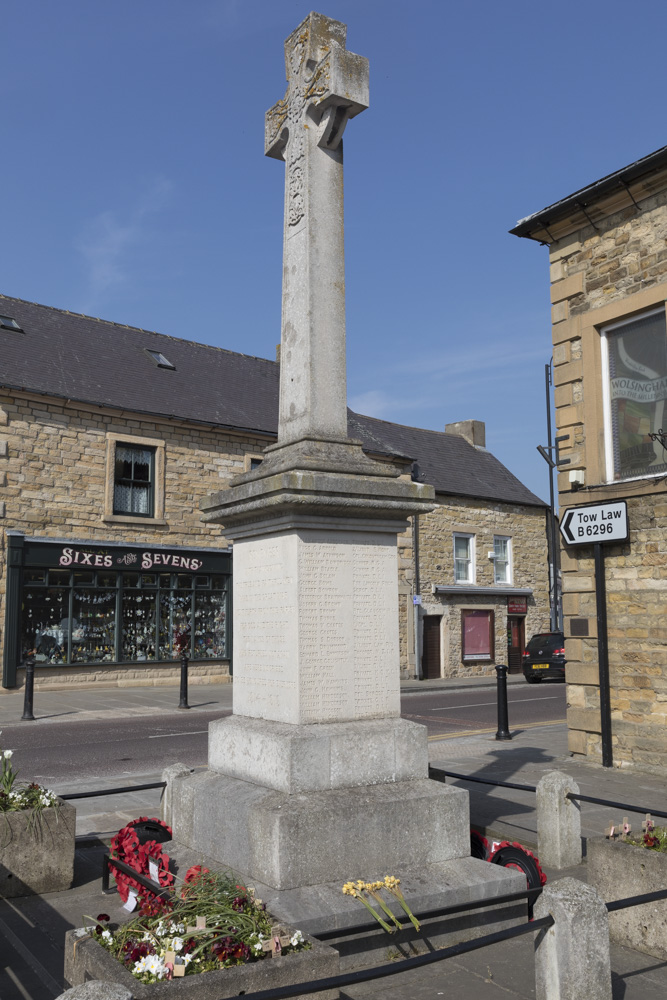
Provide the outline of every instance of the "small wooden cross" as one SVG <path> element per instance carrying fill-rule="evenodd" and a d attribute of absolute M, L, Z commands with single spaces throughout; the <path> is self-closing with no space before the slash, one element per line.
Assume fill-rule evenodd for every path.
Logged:
<path fill-rule="evenodd" d="M 605 828 L 605 835 L 607 839 L 614 840 L 616 835 L 616 827 L 612 821 L 609 826 L 610 827 Z"/>
<path fill-rule="evenodd" d="M 628 816 L 624 816 L 622 826 L 621 840 L 626 841 L 627 837 L 631 832 L 631 825 L 628 820 Z"/>
<path fill-rule="evenodd" d="M 642 829 L 645 834 L 653 831 L 655 826 L 654 822 L 651 818 L 650 813 L 647 813 L 643 822 L 642 823 Z"/>

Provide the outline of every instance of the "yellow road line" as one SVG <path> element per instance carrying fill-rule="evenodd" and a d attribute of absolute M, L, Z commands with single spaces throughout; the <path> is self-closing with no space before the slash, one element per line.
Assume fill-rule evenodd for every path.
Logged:
<path fill-rule="evenodd" d="M 439 741 L 461 737 L 490 734 L 497 731 L 497 726 L 493 728 L 454 732 L 450 734 L 434 735 L 428 737 L 428 741 Z M 516 727 L 517 732 L 526 729 L 565 724 L 567 720 L 556 720 L 548 722 L 528 723 Z"/>

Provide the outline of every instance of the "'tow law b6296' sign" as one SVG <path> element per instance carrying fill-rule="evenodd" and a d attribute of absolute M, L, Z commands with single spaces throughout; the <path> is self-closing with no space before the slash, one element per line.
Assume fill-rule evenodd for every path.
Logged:
<path fill-rule="evenodd" d="M 577 545 L 626 541 L 629 536 L 629 530 L 626 501 L 613 501 L 586 505 L 567 509 L 561 514 L 560 529 L 562 535 L 568 545 Z"/>

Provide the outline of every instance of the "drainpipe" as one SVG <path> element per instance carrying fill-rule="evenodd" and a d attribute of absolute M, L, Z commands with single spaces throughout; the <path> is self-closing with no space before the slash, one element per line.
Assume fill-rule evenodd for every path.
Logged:
<path fill-rule="evenodd" d="M 423 679 L 422 668 L 420 625 L 420 608 L 421 604 L 420 585 L 419 530 L 419 515 L 414 515 L 412 527 L 413 556 L 414 560 L 414 592 L 413 605 L 414 625 L 413 629 L 414 637 L 415 677 L 419 680 Z"/>

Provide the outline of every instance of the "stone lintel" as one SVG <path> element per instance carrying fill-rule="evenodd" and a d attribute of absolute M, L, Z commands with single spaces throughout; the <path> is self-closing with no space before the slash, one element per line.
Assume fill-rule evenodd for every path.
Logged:
<path fill-rule="evenodd" d="M 296 725 L 234 715 L 211 723 L 209 729 L 209 766 L 211 770 L 283 792 L 296 793 L 426 778 L 428 774 L 427 730 L 424 726 L 396 718 L 350 722 Z"/>
<path fill-rule="evenodd" d="M 420 870 L 425 866 L 470 856 L 469 800 L 467 791 L 424 779 L 334 789 L 292 795 L 207 770 L 174 781 L 175 811 L 174 839 L 232 869 L 276 889 L 289 889 L 364 876 Z"/>

